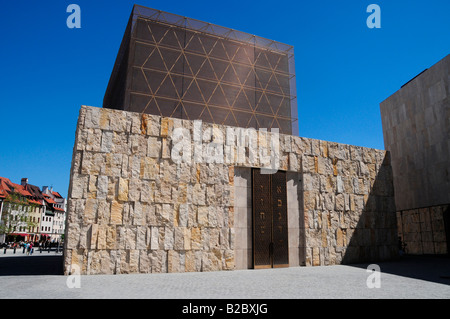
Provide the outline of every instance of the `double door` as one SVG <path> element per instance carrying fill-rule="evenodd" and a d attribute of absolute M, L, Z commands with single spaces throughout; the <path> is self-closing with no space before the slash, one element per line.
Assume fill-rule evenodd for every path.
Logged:
<path fill-rule="evenodd" d="M 255 268 L 288 267 L 289 263 L 288 252 L 288 235 L 287 210 L 286 172 L 278 171 L 273 174 L 261 174 L 261 169 L 252 169 L 253 229 L 253 263 Z"/>

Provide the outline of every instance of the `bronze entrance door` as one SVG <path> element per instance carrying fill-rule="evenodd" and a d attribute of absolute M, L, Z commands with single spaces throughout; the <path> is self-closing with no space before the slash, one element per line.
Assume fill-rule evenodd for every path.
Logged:
<path fill-rule="evenodd" d="M 252 169 L 253 224 L 253 263 L 255 268 L 288 267 L 289 263 L 288 254 L 288 239 L 287 208 L 286 172 L 278 171 L 273 174 L 261 174 L 261 169 Z"/>

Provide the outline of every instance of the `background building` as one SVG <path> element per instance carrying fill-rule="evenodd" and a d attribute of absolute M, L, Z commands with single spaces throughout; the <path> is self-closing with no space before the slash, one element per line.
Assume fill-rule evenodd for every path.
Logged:
<path fill-rule="evenodd" d="M 295 86 L 294 52 L 292 46 L 208 23 L 156 10 L 135 5 L 132 12 L 114 67 L 104 99 L 103 107 L 190 120 L 200 119 L 206 122 L 232 126 L 262 128 L 278 128 L 282 133 L 298 135 L 297 108 Z"/>
<path fill-rule="evenodd" d="M 0 177 L 0 200 L 1 198 L 0 215 L 1 227 L 0 242 L 19 241 L 61 241 L 65 226 L 66 199 L 62 197 L 59 193 L 48 190 L 48 187 L 44 187 L 42 192 L 38 186 L 29 184 L 27 178 L 23 178 L 20 185 L 13 183 L 8 178 Z"/>
<path fill-rule="evenodd" d="M 406 246 L 406 252 L 414 254 L 445 254 L 449 252 L 450 244 L 450 104 L 450 54 L 446 57 L 408 82 L 398 91 L 380 104 L 385 148 L 391 155 L 391 161 L 394 178 L 395 200 L 398 219 L 399 235 Z"/>

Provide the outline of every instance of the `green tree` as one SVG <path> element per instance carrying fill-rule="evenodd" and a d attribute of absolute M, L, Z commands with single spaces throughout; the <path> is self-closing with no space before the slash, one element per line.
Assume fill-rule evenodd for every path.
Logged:
<path fill-rule="evenodd" d="M 0 234 L 10 235 L 11 234 L 20 231 L 20 227 L 23 227 L 23 231 L 28 231 L 32 227 L 36 227 L 37 223 L 32 221 L 28 213 L 30 207 L 34 207 L 35 205 L 30 204 L 28 200 L 24 197 L 17 193 L 10 193 L 6 198 L 3 204 L 3 210 L 0 223 Z"/>

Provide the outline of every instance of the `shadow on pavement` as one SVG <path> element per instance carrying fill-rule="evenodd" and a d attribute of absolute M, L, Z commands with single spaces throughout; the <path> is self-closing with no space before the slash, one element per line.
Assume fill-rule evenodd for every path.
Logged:
<path fill-rule="evenodd" d="M 380 266 L 380 272 L 390 274 L 428 281 L 443 284 L 450 285 L 450 257 L 445 255 L 440 256 L 434 255 L 404 255 L 393 261 L 385 261 L 372 263 Z M 366 263 L 362 264 L 347 264 L 347 266 L 357 267 L 366 269 L 370 263 Z"/>
<path fill-rule="evenodd" d="M 32 256 L 10 257 L 0 258 L 0 276 L 10 276 L 43 275 L 63 275 L 63 255 L 45 256 L 40 256 L 34 255 Z"/>

